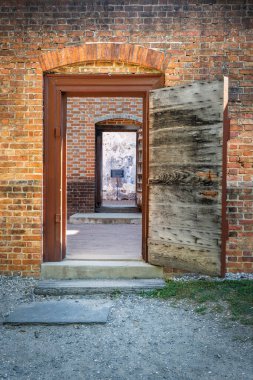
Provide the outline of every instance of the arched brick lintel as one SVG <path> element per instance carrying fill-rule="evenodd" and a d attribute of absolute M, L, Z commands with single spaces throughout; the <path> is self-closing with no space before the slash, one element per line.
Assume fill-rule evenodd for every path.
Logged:
<path fill-rule="evenodd" d="M 42 70 L 45 72 L 61 66 L 69 65 L 84 62 L 103 61 L 122 62 L 136 65 L 164 72 L 168 64 L 168 57 L 162 52 L 153 49 L 145 48 L 141 46 L 132 44 L 108 43 L 88 43 L 83 45 L 74 47 L 67 47 L 62 49 L 41 54 L 39 60 Z"/>
<path fill-rule="evenodd" d="M 126 114 L 122 113 L 118 114 L 114 113 L 116 114 L 111 114 L 95 118 L 95 123 L 99 123 L 105 121 L 116 119 L 121 119 L 135 121 L 139 123 L 142 123 L 142 118 L 139 117 L 134 115 Z"/>

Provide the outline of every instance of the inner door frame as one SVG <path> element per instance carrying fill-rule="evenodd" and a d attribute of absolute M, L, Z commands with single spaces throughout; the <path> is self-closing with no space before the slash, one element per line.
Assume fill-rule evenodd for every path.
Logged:
<path fill-rule="evenodd" d="M 66 133 L 67 97 L 138 97 L 143 99 L 143 168 L 142 201 L 143 208 L 142 213 L 142 257 L 147 263 L 148 259 L 147 243 L 148 229 L 148 184 L 149 162 L 149 132 L 148 125 L 149 103 L 149 91 L 153 89 L 164 87 L 164 74 L 115 74 L 111 75 L 105 74 L 46 74 L 44 77 L 44 119 L 43 188 L 43 262 L 56 262 L 61 261 L 65 258 L 66 252 L 66 225 L 67 219 L 66 206 L 66 196 L 67 192 L 66 185 Z"/>
<path fill-rule="evenodd" d="M 95 124 L 96 141 L 95 146 L 96 155 L 95 164 L 95 208 L 96 210 L 100 208 L 102 204 L 102 186 L 103 188 L 102 181 L 102 165 L 103 167 L 102 156 L 103 145 L 102 132 L 136 132 L 136 196 L 137 194 L 137 167 L 138 145 L 138 128 L 141 128 L 136 125 L 108 125 L 98 124 L 100 125 Z"/>

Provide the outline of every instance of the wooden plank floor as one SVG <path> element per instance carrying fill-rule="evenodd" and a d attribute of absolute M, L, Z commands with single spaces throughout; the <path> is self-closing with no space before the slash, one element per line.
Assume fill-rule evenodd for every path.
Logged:
<path fill-rule="evenodd" d="M 141 260 L 141 224 L 137 225 L 121 224 L 117 225 L 93 224 L 81 224 L 77 225 L 67 224 L 67 254 L 66 259 L 75 260 Z"/>

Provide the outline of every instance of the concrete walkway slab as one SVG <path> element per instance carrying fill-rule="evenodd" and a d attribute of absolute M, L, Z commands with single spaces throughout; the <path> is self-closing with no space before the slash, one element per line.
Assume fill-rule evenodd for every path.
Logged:
<path fill-rule="evenodd" d="M 58 301 L 38 302 L 20 305 L 8 316 L 4 319 L 3 324 L 19 325 L 22 324 L 28 325 L 41 324 L 51 325 L 74 324 L 83 324 L 106 323 L 112 303 L 108 302 L 89 300 L 62 300 Z"/>
<path fill-rule="evenodd" d="M 70 216 L 69 221 L 70 224 L 141 224 L 142 217 L 142 213 L 78 213 Z"/>
<path fill-rule="evenodd" d="M 141 260 L 141 238 L 142 236 L 141 225 L 121 224 L 109 225 L 111 224 L 83 224 L 75 225 L 67 224 L 67 258 L 73 260 Z"/>
<path fill-rule="evenodd" d="M 161 267 L 151 265 L 142 261 L 107 261 L 97 260 L 93 261 L 77 260 L 64 260 L 60 262 L 46 262 L 41 265 L 41 279 L 48 279 L 69 280 L 78 279 L 131 279 L 154 279 L 163 278 L 163 268 Z"/>

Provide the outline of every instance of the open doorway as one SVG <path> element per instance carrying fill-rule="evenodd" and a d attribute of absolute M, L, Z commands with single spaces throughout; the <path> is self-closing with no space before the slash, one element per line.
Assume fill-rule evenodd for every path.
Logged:
<path fill-rule="evenodd" d="M 136 212 L 141 211 L 142 187 L 141 189 L 142 179 L 142 125 L 98 125 L 96 127 L 96 212 Z"/>
<path fill-rule="evenodd" d="M 72 97 L 67 99 L 66 147 L 67 191 L 67 220 L 66 259 L 75 260 L 140 260 L 142 256 L 142 130 L 143 102 L 142 98 L 104 97 Z"/>
<path fill-rule="evenodd" d="M 143 260 L 148 261 L 147 243 L 148 229 L 148 198 L 149 142 L 148 119 L 149 96 L 150 90 L 163 87 L 165 77 L 161 74 L 117 74 L 110 76 L 106 74 L 91 75 L 57 74 L 46 74 L 45 79 L 45 99 L 44 116 L 45 120 L 44 137 L 44 211 L 43 256 L 44 262 L 58 262 L 66 259 L 66 252 L 67 222 L 68 218 L 67 211 L 67 100 L 76 97 L 116 97 L 121 98 L 125 97 L 138 98 L 142 100 L 142 137 L 143 141 L 142 162 L 142 209 L 141 216 L 142 236 L 141 252 Z M 122 242 L 121 237 L 115 230 L 115 240 Z M 104 121 L 104 117 L 99 117 L 94 123 Z"/>
<path fill-rule="evenodd" d="M 107 207 L 111 210 L 118 209 L 124 211 L 126 207 L 135 207 L 137 204 L 136 179 L 136 133 L 132 132 L 128 133 L 124 132 L 104 132 L 102 135 L 102 206 Z"/>

